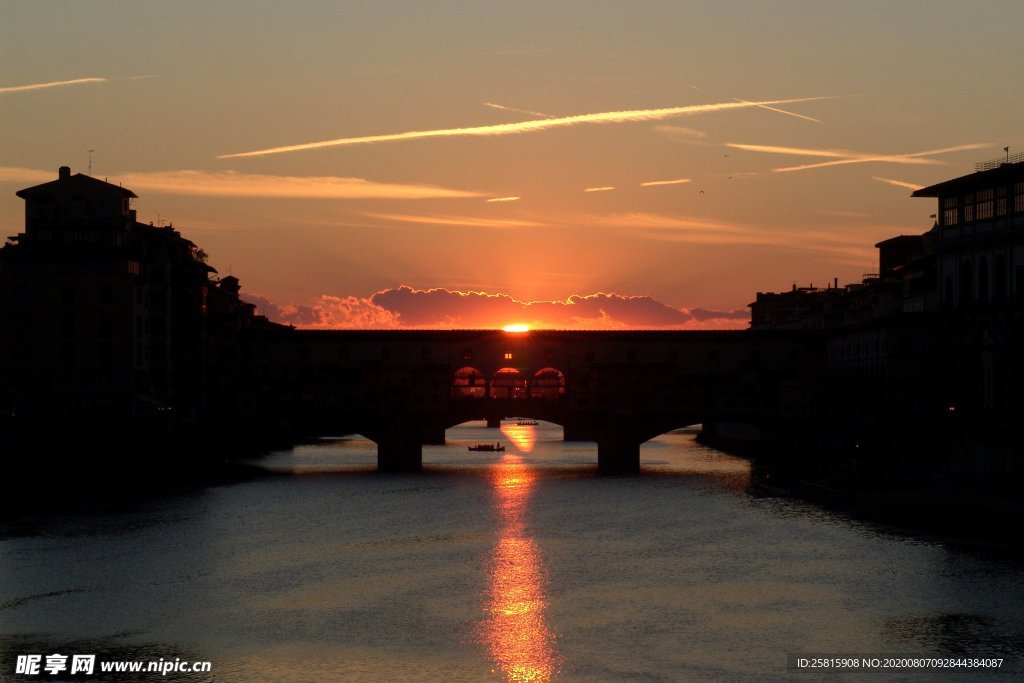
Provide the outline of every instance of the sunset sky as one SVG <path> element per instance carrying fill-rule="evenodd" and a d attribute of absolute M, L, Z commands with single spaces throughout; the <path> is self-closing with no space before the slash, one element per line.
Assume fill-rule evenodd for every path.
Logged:
<path fill-rule="evenodd" d="M 11 236 L 23 228 L 23 206 L 15 190 L 54 179 L 61 164 L 86 173 L 92 152 L 92 175 L 135 190 L 140 221 L 169 223 L 208 252 L 213 267 L 241 278 L 243 295 L 272 317 L 304 326 L 491 327 L 516 322 L 548 327 L 656 328 L 744 327 L 755 292 L 859 280 L 876 269 L 875 241 L 930 228 L 933 202 L 909 197 L 913 189 L 973 171 L 973 163 L 1024 150 L 1019 44 L 1024 2 L 800 2 L 738 1 L 350 2 L 1 2 L 0 41 L 0 226 Z"/>

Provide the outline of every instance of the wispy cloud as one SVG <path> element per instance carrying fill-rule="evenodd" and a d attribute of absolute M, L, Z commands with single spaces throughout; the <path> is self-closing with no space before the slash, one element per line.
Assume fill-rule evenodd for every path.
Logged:
<path fill-rule="evenodd" d="M 606 192 L 615 190 L 616 188 L 613 186 L 600 186 L 598 187 L 593 187 L 585 188 L 582 192 L 589 193 Z"/>
<path fill-rule="evenodd" d="M 368 213 L 361 214 L 370 218 L 404 223 L 466 227 L 503 228 L 542 227 L 544 223 L 518 219 L 500 219 L 469 216 L 435 215 L 402 214 L 390 213 Z"/>
<path fill-rule="evenodd" d="M 758 107 L 771 111 L 810 121 L 820 123 L 819 119 L 797 113 L 763 104 L 757 104 Z M 754 104 L 742 99 L 736 98 L 736 101 L 750 104 Z"/>
<path fill-rule="evenodd" d="M 493 203 L 510 202 L 517 201 L 522 198 L 518 196 L 507 196 L 505 197 L 498 197 L 487 199 L 487 203 Z"/>
<path fill-rule="evenodd" d="M 765 145 L 734 143 L 726 143 L 725 146 L 746 151 L 802 156 L 811 156 L 835 158 L 875 157 L 876 155 L 855 152 L 843 149 L 820 149 Z"/>
<path fill-rule="evenodd" d="M 462 198 L 483 196 L 478 192 L 415 184 L 396 184 L 377 182 L 359 178 L 324 176 L 285 176 L 187 170 L 146 173 L 126 173 L 119 178 L 124 185 L 145 190 L 175 194 L 218 196 L 317 199 L 407 199 Z"/>
<path fill-rule="evenodd" d="M 655 131 L 666 136 L 673 141 L 683 144 L 694 145 L 705 145 L 710 144 L 704 141 L 708 134 L 697 129 L 680 126 L 663 124 L 654 126 Z"/>
<path fill-rule="evenodd" d="M 814 101 L 829 98 L 825 97 L 801 98 L 755 102 L 728 102 L 667 108 L 604 112 L 482 126 L 405 132 L 357 137 L 350 137 L 269 148 L 251 151 L 220 155 L 220 159 L 261 156 L 329 147 L 444 137 L 481 136 L 497 136 L 526 133 L 585 124 L 603 124 L 660 120 L 674 117 L 749 108 L 759 106 Z"/>
<path fill-rule="evenodd" d="M 640 183 L 640 187 L 647 187 L 682 184 L 690 183 L 692 181 L 687 178 L 682 178 L 678 179 L 669 180 L 649 181 Z"/>
<path fill-rule="evenodd" d="M 0 182 L 16 182 L 21 183 L 36 182 L 41 183 L 56 179 L 55 173 L 51 171 L 45 171 L 34 169 L 15 167 L 0 167 Z"/>
<path fill-rule="evenodd" d="M 680 243 L 712 245 L 753 245 L 805 252 L 825 253 L 848 259 L 859 264 L 872 259 L 874 250 L 864 238 L 862 230 L 855 234 L 847 227 L 844 232 L 782 230 L 768 226 L 725 222 L 696 217 L 640 212 L 586 215 L 578 222 L 596 226 L 601 225 L 629 230 L 631 234 L 653 240 Z"/>
<path fill-rule="evenodd" d="M 830 161 L 775 168 L 773 172 L 790 172 L 831 166 L 864 163 L 884 163 L 918 165 L 932 165 L 944 163 L 927 157 L 954 152 L 984 148 L 992 145 L 985 143 L 974 143 L 939 149 L 905 154 L 883 154 L 860 152 L 842 149 L 815 149 L 735 143 L 726 143 L 725 146 L 741 150 L 777 154 L 832 158 Z"/>
<path fill-rule="evenodd" d="M 543 118 L 555 118 L 551 115 L 525 109 L 517 108 L 489 102 L 483 102 L 482 105 L 495 109 L 525 114 Z"/>
<path fill-rule="evenodd" d="M 39 83 L 0 87 L 0 94 L 31 91 L 85 84 L 109 82 L 119 80 L 135 80 L 156 78 L 156 75 L 141 75 L 121 78 L 89 77 L 60 81 L 43 82 Z"/>
<path fill-rule="evenodd" d="M 915 190 L 921 189 L 923 186 L 921 185 L 905 181 L 874 176 L 872 176 L 872 179 L 895 186 Z"/>
<path fill-rule="evenodd" d="M 13 86 L 0 87 L 0 94 L 38 90 L 59 87 L 91 83 L 107 82 L 110 79 L 98 77 L 87 77 L 69 80 L 46 82 Z"/>
<path fill-rule="evenodd" d="M 194 170 L 131 172 L 110 175 L 111 179 L 135 190 L 169 194 L 233 197 L 249 197 L 315 199 L 417 199 L 482 197 L 483 193 L 427 185 L 382 183 L 359 178 L 324 176 L 286 176 L 238 173 L 233 171 L 213 172 Z M 55 173 L 31 169 L 8 167 L 0 167 L 0 180 L 24 182 L 44 182 L 56 179 Z"/>

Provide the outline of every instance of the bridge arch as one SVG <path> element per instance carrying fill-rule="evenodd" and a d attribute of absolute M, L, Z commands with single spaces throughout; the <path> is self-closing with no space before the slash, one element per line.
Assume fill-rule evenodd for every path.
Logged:
<path fill-rule="evenodd" d="M 495 372 L 490 382 L 490 397 L 494 399 L 521 399 L 528 397 L 528 381 L 517 368 L 505 367 Z"/>
<path fill-rule="evenodd" d="M 487 394 L 487 383 L 486 378 L 482 372 L 474 367 L 464 366 L 453 373 L 451 385 L 451 397 L 456 399 L 465 398 L 485 398 Z"/>
<path fill-rule="evenodd" d="M 530 388 L 530 398 L 559 398 L 565 394 L 565 375 L 559 370 L 553 367 L 545 367 L 534 373 Z"/>

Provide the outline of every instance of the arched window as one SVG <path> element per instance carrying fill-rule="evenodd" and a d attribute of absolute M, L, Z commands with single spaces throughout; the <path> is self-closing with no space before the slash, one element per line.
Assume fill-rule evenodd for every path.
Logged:
<path fill-rule="evenodd" d="M 459 369 L 454 373 L 451 388 L 452 398 L 484 398 L 486 394 L 486 380 L 482 372 L 472 367 L 467 366 Z"/>
<path fill-rule="evenodd" d="M 530 390 L 530 394 L 532 398 L 557 398 L 565 393 L 565 378 L 563 372 L 551 367 L 546 367 L 536 372 L 533 379 Z"/>
<path fill-rule="evenodd" d="M 527 394 L 527 383 L 518 370 L 514 368 L 502 368 L 495 373 L 492 377 L 490 389 L 490 397 L 497 399 L 519 399 L 526 398 Z"/>

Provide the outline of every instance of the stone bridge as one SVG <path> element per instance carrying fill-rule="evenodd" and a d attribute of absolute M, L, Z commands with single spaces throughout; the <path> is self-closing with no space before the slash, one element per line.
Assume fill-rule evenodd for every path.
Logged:
<path fill-rule="evenodd" d="M 757 441 L 776 426 L 806 419 L 814 412 L 808 398 L 816 378 L 809 375 L 814 344 L 806 333 L 771 331 L 535 331 L 516 333 L 497 331 L 329 331 L 285 330 L 256 332 L 242 347 L 238 373 L 229 393 L 247 402 L 233 411 L 290 420 L 307 433 L 360 433 L 378 444 L 378 467 L 389 470 L 417 470 L 421 465 L 421 445 L 443 443 L 446 428 L 471 420 L 486 419 L 493 427 L 506 415 L 533 418 L 563 425 L 566 439 L 596 441 L 599 468 L 604 471 L 637 471 L 640 443 L 673 429 L 700 423 L 707 435 Z"/>

